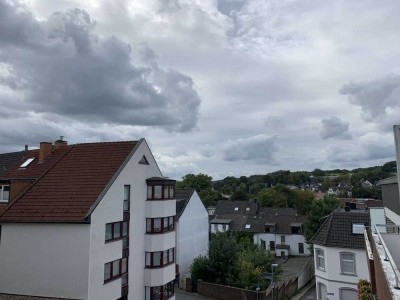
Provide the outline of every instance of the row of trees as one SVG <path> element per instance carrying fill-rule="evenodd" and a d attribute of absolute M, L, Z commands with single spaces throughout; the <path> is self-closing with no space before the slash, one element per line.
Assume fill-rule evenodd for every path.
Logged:
<path fill-rule="evenodd" d="M 271 265 L 274 261 L 274 257 L 253 243 L 252 235 L 246 234 L 240 234 L 229 232 L 221 232 L 212 235 L 209 247 L 208 257 L 202 256 L 195 259 L 191 266 L 191 276 L 195 279 L 201 279 L 208 282 L 227 285 L 254 290 L 258 283 L 263 290 L 268 286 L 263 276 L 263 272 L 271 272 Z"/>

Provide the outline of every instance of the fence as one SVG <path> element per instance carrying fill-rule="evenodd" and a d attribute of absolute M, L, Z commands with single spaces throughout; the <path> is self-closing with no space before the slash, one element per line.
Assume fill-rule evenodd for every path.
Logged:
<path fill-rule="evenodd" d="M 197 282 L 197 293 L 200 295 L 220 300 L 282 300 L 286 297 L 290 298 L 296 293 L 298 284 L 298 277 L 294 277 L 286 282 L 276 282 L 274 288 L 269 288 L 265 291 L 260 291 L 257 299 L 257 292 L 228 286 L 209 283 L 199 280 Z"/>

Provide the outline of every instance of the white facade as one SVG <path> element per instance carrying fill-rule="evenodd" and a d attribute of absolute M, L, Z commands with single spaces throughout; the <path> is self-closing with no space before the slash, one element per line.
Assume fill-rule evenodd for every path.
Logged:
<path fill-rule="evenodd" d="M 146 142 L 143 140 L 128 161 L 105 188 L 90 216 L 90 224 L 22 224 L 6 223 L 2 224 L 0 247 L 0 293 L 75 299 L 108 300 L 121 298 L 122 279 L 118 278 L 106 283 L 104 281 L 105 264 L 122 258 L 122 239 L 108 242 L 105 241 L 106 223 L 123 222 L 124 185 L 130 185 L 129 255 L 128 276 L 129 300 L 146 299 L 146 287 L 165 285 L 175 279 L 175 262 L 162 268 L 152 269 L 145 269 L 145 253 L 168 250 L 176 247 L 174 231 L 161 234 L 146 234 L 146 218 L 162 218 L 176 215 L 176 199 L 147 200 L 147 186 L 146 179 L 153 177 L 161 177 L 162 175 Z M 149 164 L 138 164 L 144 155 Z M 175 300 L 175 295 L 168 299 Z"/>
<path fill-rule="evenodd" d="M 261 245 L 263 240 L 265 243 L 266 249 L 265 249 L 276 253 L 277 256 L 281 256 L 281 251 L 285 251 L 285 255 L 290 254 L 288 255 L 300 256 L 305 255 L 303 256 L 308 256 L 311 254 L 309 249 L 309 245 L 305 243 L 305 239 L 303 235 L 299 234 L 285 234 L 263 233 L 258 233 L 254 235 L 254 244 Z M 276 249 L 276 245 L 289 245 L 289 251 L 282 249 Z M 271 249 L 271 241 L 275 246 L 275 251 Z M 301 247 L 303 248 L 303 253 L 300 253 Z"/>
<path fill-rule="evenodd" d="M 222 224 L 216 223 L 211 223 L 210 226 L 211 226 L 210 231 L 211 233 L 224 232 L 229 230 L 230 229 L 230 225 L 227 223 Z"/>
<path fill-rule="evenodd" d="M 176 262 L 179 266 L 179 271 L 181 274 L 185 274 L 189 273 L 189 269 L 194 259 L 200 255 L 206 256 L 208 251 L 208 213 L 196 191 L 194 191 L 177 223 L 176 232 L 177 237 L 176 238 L 177 243 L 176 254 Z"/>
<path fill-rule="evenodd" d="M 0 293 L 53 297 L 62 297 L 72 299 L 88 299 L 89 243 L 89 236 L 90 232 L 88 224 L 10 224 L 2 224 L 2 229 L 0 245 Z"/>
<path fill-rule="evenodd" d="M 360 279 L 370 280 L 369 275 L 368 264 L 366 254 L 364 249 L 356 249 L 332 247 L 326 247 L 314 244 L 315 273 L 317 292 L 317 300 L 323 300 L 327 299 L 332 300 L 357 300 L 357 284 Z M 343 264 L 341 260 L 341 253 L 350 254 L 354 254 L 355 264 L 355 274 L 351 274 L 345 275 L 343 271 Z M 317 251 L 322 251 L 323 255 L 323 267 L 319 267 L 318 256 Z"/>

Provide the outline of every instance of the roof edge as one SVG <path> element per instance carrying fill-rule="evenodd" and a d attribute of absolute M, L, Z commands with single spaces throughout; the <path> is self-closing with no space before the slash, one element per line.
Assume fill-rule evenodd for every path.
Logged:
<path fill-rule="evenodd" d="M 115 181 L 124 168 L 130 160 L 145 139 L 141 138 L 136 144 L 128 155 L 115 173 L 95 201 L 92 205 L 89 210 L 84 217 L 84 219 L 86 219 L 91 215 L 103 198 L 109 189 Z"/>

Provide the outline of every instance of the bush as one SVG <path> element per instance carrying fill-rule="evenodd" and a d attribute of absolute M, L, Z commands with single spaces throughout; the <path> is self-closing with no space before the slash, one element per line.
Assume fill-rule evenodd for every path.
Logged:
<path fill-rule="evenodd" d="M 369 282 L 366 280 L 361 279 L 358 283 L 359 295 L 359 299 L 362 300 L 368 300 L 372 299 L 372 291 L 370 282 Z"/>

